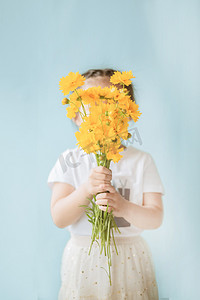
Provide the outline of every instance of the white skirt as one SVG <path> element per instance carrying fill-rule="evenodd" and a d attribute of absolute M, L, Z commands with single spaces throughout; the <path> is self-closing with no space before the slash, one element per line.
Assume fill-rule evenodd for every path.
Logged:
<path fill-rule="evenodd" d="M 111 279 L 112 285 L 110 285 L 108 274 L 105 269 L 109 272 L 108 269 L 107 255 L 106 257 L 103 250 L 100 255 L 100 249 L 98 244 L 94 242 L 89 256 L 88 255 L 91 242 L 91 236 L 72 235 L 64 249 L 61 266 L 61 286 L 59 291 L 58 300 L 77 300 L 81 299 L 86 300 L 152 300 L 158 300 L 158 289 L 155 275 L 155 271 L 151 252 L 149 247 L 144 238 L 140 235 L 130 237 L 120 236 L 115 236 L 115 241 L 117 248 L 118 256 L 113 242 L 113 238 L 111 238 Z"/>

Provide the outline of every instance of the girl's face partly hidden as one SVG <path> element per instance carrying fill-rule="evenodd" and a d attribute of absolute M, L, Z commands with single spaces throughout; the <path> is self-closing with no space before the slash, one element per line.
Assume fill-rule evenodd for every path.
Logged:
<path fill-rule="evenodd" d="M 109 87 L 113 84 L 110 83 L 110 78 L 108 77 L 103 77 L 99 76 L 94 78 L 89 78 L 85 80 L 85 82 L 83 86 L 80 87 L 84 90 L 85 90 L 91 87 L 100 86 L 103 88 L 105 87 Z M 79 113 L 80 112 L 77 112 L 75 118 L 72 118 L 72 119 L 77 126 L 80 126 L 82 122 L 82 119 Z M 89 107 L 88 105 L 84 105 L 84 107 L 86 111 L 87 114 L 89 114 Z M 121 88 L 123 87 L 117 84 L 116 86 L 117 88 Z M 81 105 L 80 110 L 82 113 L 83 111 L 82 106 Z M 131 118 L 128 119 L 131 120 Z"/>
<path fill-rule="evenodd" d="M 110 80 L 109 82 L 109 77 L 102 77 L 98 76 L 100 77 L 90 78 L 86 79 L 84 84 L 85 85 L 81 86 L 81 89 L 85 90 L 91 87 L 100 86 L 103 88 L 106 87 L 110 87 L 111 85 Z M 75 118 L 72 118 L 72 119 L 77 126 L 80 126 L 82 122 L 82 121 L 81 117 L 78 111 Z M 88 105 L 84 105 L 87 115 L 89 112 L 89 110 Z M 81 112 L 83 112 L 82 107 L 80 107 Z"/>

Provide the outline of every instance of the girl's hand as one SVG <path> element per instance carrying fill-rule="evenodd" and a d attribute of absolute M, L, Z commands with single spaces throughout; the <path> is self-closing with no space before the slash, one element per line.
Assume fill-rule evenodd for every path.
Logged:
<path fill-rule="evenodd" d="M 106 211 L 107 205 L 108 202 L 108 212 L 111 212 L 111 210 L 113 211 L 113 215 L 117 217 L 123 217 L 123 212 L 126 205 L 127 200 L 118 193 L 112 185 L 111 185 L 107 187 L 107 190 L 111 193 L 101 193 L 96 196 L 96 204 L 99 205 L 99 208 L 104 211 Z M 106 206 L 101 206 L 104 205 Z"/>
<path fill-rule="evenodd" d="M 89 177 L 85 185 L 87 189 L 87 192 L 91 195 L 95 195 L 100 192 L 104 192 L 108 190 L 108 187 L 110 187 L 112 192 L 113 190 L 114 192 L 114 187 L 111 186 L 110 182 L 112 179 L 112 171 L 109 169 L 103 166 L 98 166 L 96 167 L 91 169 Z"/>

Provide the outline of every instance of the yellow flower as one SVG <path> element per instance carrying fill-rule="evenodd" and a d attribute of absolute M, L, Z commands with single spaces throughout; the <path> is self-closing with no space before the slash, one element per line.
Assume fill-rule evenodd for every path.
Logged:
<path fill-rule="evenodd" d="M 69 99 L 65 98 L 62 99 L 62 104 L 64 105 L 69 103 Z"/>
<path fill-rule="evenodd" d="M 88 89 L 83 91 L 82 94 L 82 99 L 84 104 L 95 104 L 96 101 L 99 102 L 99 98 L 98 94 L 100 87 L 90 87 L 92 88 L 88 88 Z"/>
<path fill-rule="evenodd" d="M 117 149 L 116 146 L 112 146 L 107 149 L 105 150 L 107 150 L 106 157 L 108 159 L 112 159 L 114 163 L 119 161 L 123 156 L 118 153 L 122 151 L 121 149 Z"/>
<path fill-rule="evenodd" d="M 76 115 L 76 111 L 77 113 L 81 104 L 79 101 L 75 101 L 77 102 L 74 104 L 73 103 L 69 106 L 66 108 L 67 112 L 67 117 L 69 117 L 71 119 L 75 117 Z"/>
<path fill-rule="evenodd" d="M 139 105 L 136 104 L 134 100 L 134 102 L 130 101 L 131 102 L 127 103 L 127 107 L 126 110 L 127 112 L 134 121 L 135 122 L 137 121 L 139 117 L 142 113 L 140 113 L 140 111 L 138 109 Z"/>
<path fill-rule="evenodd" d="M 112 98 L 113 96 L 111 89 L 108 87 L 103 87 L 105 88 L 100 88 L 99 91 L 98 95 L 100 96 L 98 97 L 107 98 Z"/>
<path fill-rule="evenodd" d="M 81 89 L 77 89 L 77 93 L 75 90 L 69 97 L 70 101 L 76 102 L 74 101 L 79 101 L 78 98 L 81 97 L 81 100 L 83 96 L 85 91 Z"/>
<path fill-rule="evenodd" d="M 95 133 L 95 131 L 91 130 L 91 125 L 90 127 L 88 123 L 87 125 L 87 117 L 85 117 L 85 122 L 83 122 L 79 128 L 79 132 L 78 130 L 75 134 L 77 141 L 76 146 L 77 144 L 80 149 L 80 147 L 87 153 L 95 153 L 98 149 L 99 151 L 99 145 L 98 147 L 96 146 L 97 142 L 97 141 L 94 135 Z"/>
<path fill-rule="evenodd" d="M 134 78 L 136 77 L 134 75 L 133 77 L 132 71 L 121 71 L 123 72 L 116 71 L 110 78 L 110 82 L 114 84 L 125 84 L 127 86 L 131 84 L 131 80 L 129 79 Z"/>
<path fill-rule="evenodd" d="M 68 95 L 70 91 L 73 91 L 78 87 L 83 85 L 85 80 L 85 77 L 80 74 L 78 73 L 80 72 L 73 73 L 75 72 L 70 72 L 66 77 L 62 77 L 59 82 L 60 88 L 64 94 L 64 95 Z"/>
<path fill-rule="evenodd" d="M 110 97 L 115 99 L 111 102 L 115 102 L 124 97 L 125 95 L 124 93 L 120 92 L 120 90 L 116 88 L 116 87 L 112 85 L 110 88 Z"/>

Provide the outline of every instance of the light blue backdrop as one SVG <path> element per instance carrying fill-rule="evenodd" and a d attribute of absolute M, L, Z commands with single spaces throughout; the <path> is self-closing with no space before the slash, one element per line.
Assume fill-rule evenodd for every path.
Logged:
<path fill-rule="evenodd" d="M 143 144 L 134 143 L 134 146 L 151 153 L 156 163 L 166 191 L 163 201 L 165 214 L 162 226 L 156 230 L 147 230 L 143 234 L 152 250 L 160 296 L 172 300 L 184 300 L 199 299 L 199 199 L 199 155 L 200 151 L 199 136 L 199 68 L 199 1 L 174 0 L 162 1 L 158 0 L 128 1 L 63 1 L 47 0 L 40 1 L 20 0 L 18 1 L 1 1 L 1 65 L 0 69 L 1 83 L 1 213 L 1 259 L 0 298 L 6 300 L 55 300 L 60 286 L 60 270 L 61 256 L 65 245 L 69 238 L 68 231 L 56 227 L 52 221 L 50 213 L 50 199 L 51 193 L 46 183 L 48 175 L 60 153 L 69 147 L 74 147 L 76 142 L 74 134 L 76 129 L 66 115 L 66 106 L 61 105 L 62 94 L 58 85 L 59 79 L 72 71 L 82 72 L 90 68 L 100 68 L 109 67 L 124 70 L 132 70 L 135 76 L 136 97 L 142 113 L 137 125 Z"/>

